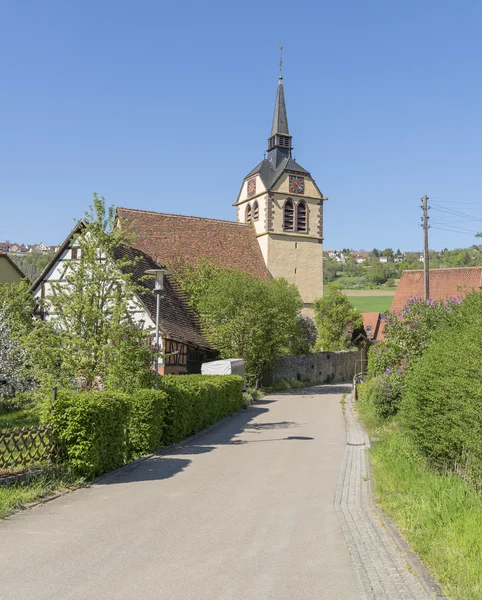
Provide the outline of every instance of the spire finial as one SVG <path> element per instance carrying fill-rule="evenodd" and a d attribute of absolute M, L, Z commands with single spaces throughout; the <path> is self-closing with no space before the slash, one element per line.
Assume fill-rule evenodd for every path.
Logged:
<path fill-rule="evenodd" d="M 280 45 L 279 47 L 280 51 L 280 59 L 279 64 L 280 72 L 279 79 L 281 80 L 283 79 L 282 72 L 282 66 L 283 62 L 282 57 L 283 46 Z"/>

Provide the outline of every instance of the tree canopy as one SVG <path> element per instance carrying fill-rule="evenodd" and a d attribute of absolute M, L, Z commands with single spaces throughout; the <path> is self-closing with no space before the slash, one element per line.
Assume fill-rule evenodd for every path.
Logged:
<path fill-rule="evenodd" d="M 346 349 L 353 345 L 352 340 L 356 338 L 357 333 L 362 332 L 363 324 L 361 314 L 352 306 L 347 297 L 343 294 L 340 286 L 332 284 L 324 296 L 315 300 L 314 305 L 314 317 L 318 332 L 318 338 L 316 346 L 316 350 L 329 351 L 338 351 Z"/>
<path fill-rule="evenodd" d="M 205 261 L 200 261 L 196 264 L 185 267 L 180 276 L 181 286 L 188 295 L 192 306 L 198 312 L 203 329 L 208 338 L 219 351 L 223 358 L 236 357 L 245 359 L 248 379 L 251 383 L 256 383 L 274 359 L 291 352 L 300 345 L 300 337 L 306 337 L 306 332 L 299 322 L 298 314 L 302 307 L 302 301 L 296 287 L 283 279 L 261 280 L 238 270 L 220 267 Z"/>

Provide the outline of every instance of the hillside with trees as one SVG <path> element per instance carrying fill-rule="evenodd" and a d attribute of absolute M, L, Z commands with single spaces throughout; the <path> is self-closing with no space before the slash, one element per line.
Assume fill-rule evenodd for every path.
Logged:
<path fill-rule="evenodd" d="M 382 250 L 375 248 L 370 252 L 365 253 L 347 249 L 338 252 L 336 257 L 330 257 L 328 252 L 324 252 L 324 284 L 335 282 L 345 289 L 369 289 L 395 286 L 403 270 L 414 270 L 423 268 L 423 264 L 420 260 L 421 252 L 410 252 L 402 253 L 389 248 Z M 474 245 L 468 248 L 461 248 L 450 250 L 446 248 L 441 251 L 429 251 L 430 268 L 482 266 L 482 245 Z"/>

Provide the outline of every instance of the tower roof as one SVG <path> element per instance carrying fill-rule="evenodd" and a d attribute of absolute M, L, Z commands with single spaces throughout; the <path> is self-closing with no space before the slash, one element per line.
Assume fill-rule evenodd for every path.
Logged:
<path fill-rule="evenodd" d="M 278 134 L 286 135 L 289 136 L 289 129 L 284 95 L 283 80 L 282 76 L 280 74 L 277 92 L 272 127 L 271 136 Z"/>

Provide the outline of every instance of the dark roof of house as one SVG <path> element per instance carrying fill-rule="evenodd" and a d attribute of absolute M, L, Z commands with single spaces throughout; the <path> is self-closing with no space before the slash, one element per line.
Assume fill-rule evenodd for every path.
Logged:
<path fill-rule="evenodd" d="M 465 297 L 466 294 L 473 290 L 480 291 L 482 284 L 482 267 L 462 267 L 460 268 L 447 268 L 431 269 L 429 272 L 429 295 L 431 300 L 438 301 L 444 301 L 449 298 Z M 398 313 L 407 305 L 410 298 L 423 298 L 424 294 L 424 270 L 407 270 L 403 271 L 393 300 L 391 306 L 390 311 L 394 313 Z"/>
<path fill-rule="evenodd" d="M 161 294 L 160 315 L 160 328 L 164 337 L 189 344 L 193 346 L 212 350 L 214 346 L 203 336 L 197 314 L 189 305 L 186 297 L 169 274 L 164 279 L 164 288 Z M 132 280 L 140 289 L 138 296 L 154 322 L 156 318 L 156 298 L 154 290 L 154 281 L 152 277 L 145 278 L 147 269 L 155 269 L 166 267 L 156 262 L 147 254 L 139 250 L 126 245 L 122 245 L 114 250 L 114 259 L 119 260 L 127 259 L 132 262 L 132 266 L 126 270 L 131 274 Z"/>
<path fill-rule="evenodd" d="M 259 246 L 254 228 L 250 225 L 228 221 L 153 212 L 134 209 L 117 208 L 117 215 L 122 226 L 135 235 L 131 245 L 147 254 L 160 264 L 166 264 L 174 272 L 179 265 L 195 262 L 199 259 L 206 259 L 220 266 L 238 269 L 265 280 L 270 277 Z"/>
<path fill-rule="evenodd" d="M 291 158 L 285 158 L 280 164 L 277 169 L 275 169 L 271 160 L 264 159 L 247 175 L 245 179 L 257 174 L 258 174 L 267 190 L 271 189 L 282 174 L 286 171 L 297 173 L 301 173 L 306 175 L 310 175 L 309 172 L 299 165 L 296 161 Z"/>
<path fill-rule="evenodd" d="M 1 257 L 5 258 L 8 263 L 15 269 L 22 278 L 27 278 L 25 274 L 15 263 L 8 255 L 5 251 L 0 251 L 0 257 Z"/>

